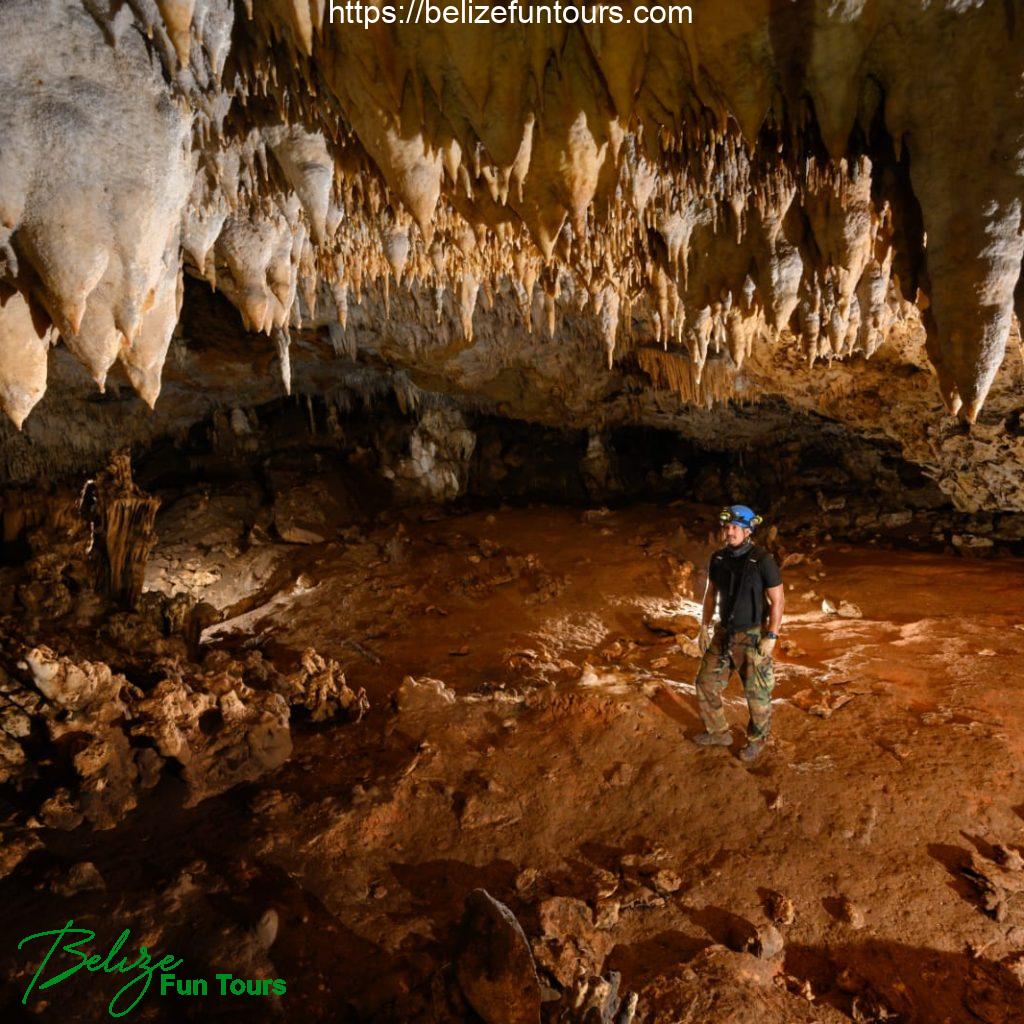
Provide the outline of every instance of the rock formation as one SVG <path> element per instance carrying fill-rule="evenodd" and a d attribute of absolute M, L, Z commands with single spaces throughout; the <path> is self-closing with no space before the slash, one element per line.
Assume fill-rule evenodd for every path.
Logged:
<path fill-rule="evenodd" d="M 1015 1019 L 1024 973 L 1024 850 L 1019 843 L 1020 703 L 1004 684 L 1021 655 L 1016 555 L 1024 553 L 1024 0 L 706 0 L 672 23 L 641 25 L 635 3 L 602 25 L 593 5 L 492 4 L 498 24 L 389 24 L 377 0 L 363 7 L 373 25 L 345 23 L 331 0 L 0 0 L 0 422 L 0 892 L 9 915 L 0 954 L 10 1004 L 30 975 L 15 940 L 72 899 L 76 918 L 129 919 L 142 940 L 262 979 L 288 978 L 287 1003 L 232 1006 L 246 1018 L 631 1024 L 635 1022 Z M 780 639 L 779 741 L 754 770 L 691 750 L 697 619 L 717 506 L 742 499 L 771 522 L 758 536 L 785 571 L 790 634 Z M 99 996 L 66 987 L 30 1010 L 81 1017 Z M 153 1018 L 217 1017 L 218 1005 L 165 1003 Z"/>
<path fill-rule="evenodd" d="M 293 672 L 282 672 L 257 649 L 237 658 L 224 649 L 199 648 L 201 630 L 220 618 L 215 608 L 186 594 L 141 593 L 147 558 L 156 539 L 152 528 L 158 501 L 133 483 L 128 455 L 122 454 L 97 478 L 94 501 L 59 492 L 5 508 L 8 530 L 19 531 L 29 524 L 30 556 L 21 565 L 3 567 L 6 601 L 0 625 L 0 783 L 5 791 L 4 842 L 8 849 L 0 863 L 0 877 L 32 850 L 34 828 L 73 830 L 86 822 L 96 829 L 114 828 L 166 774 L 181 778 L 189 805 L 279 768 L 292 755 L 292 715 L 316 722 L 360 719 L 370 707 L 364 690 L 351 690 L 339 663 L 307 648 Z"/>
<path fill-rule="evenodd" d="M 689 404 L 733 397 L 745 363 L 774 351 L 797 352 L 813 388 L 816 366 L 869 358 L 907 329 L 922 331 L 945 407 L 973 423 L 991 391 L 1022 304 L 1024 146 L 1018 2 L 965 4 L 881 0 L 833 5 L 722 2 L 697 10 L 692 24 L 438 25 L 340 25 L 322 0 L 8 0 L 0 8 L 2 109 L 0 113 L 0 403 L 19 428 L 44 393 L 52 345 L 63 345 L 102 389 L 116 363 L 146 404 L 154 406 L 182 304 L 184 275 L 204 281 L 234 304 L 246 331 L 267 334 L 285 390 L 292 388 L 295 332 L 317 332 L 342 354 L 360 349 L 355 308 L 370 303 L 387 366 L 407 369 L 422 387 L 473 394 L 472 351 L 488 318 L 519 319 L 526 330 L 486 357 L 506 368 L 532 360 L 530 335 L 567 337 L 596 360 L 538 399 L 572 406 L 578 373 L 599 378 L 624 361 Z M 784 387 L 778 376 L 755 373 L 749 385 L 762 394 Z"/>

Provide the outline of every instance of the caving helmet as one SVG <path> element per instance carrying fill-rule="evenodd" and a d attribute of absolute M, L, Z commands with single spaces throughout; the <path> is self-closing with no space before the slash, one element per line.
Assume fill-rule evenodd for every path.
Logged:
<path fill-rule="evenodd" d="M 755 514 L 753 510 L 744 505 L 732 505 L 722 509 L 718 516 L 723 526 L 731 523 L 747 529 L 753 530 L 764 521 L 761 516 Z"/>

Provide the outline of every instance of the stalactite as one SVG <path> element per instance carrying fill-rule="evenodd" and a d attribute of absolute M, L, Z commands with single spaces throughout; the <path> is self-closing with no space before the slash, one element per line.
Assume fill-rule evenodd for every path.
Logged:
<path fill-rule="evenodd" d="M 0 285 L 0 405 L 19 431 L 25 419 L 42 397 L 46 389 L 48 352 L 53 336 L 52 329 L 37 311 L 33 311 L 25 297 L 19 292 L 10 290 Z"/>
<path fill-rule="evenodd" d="M 19 423 L 38 400 L 48 342 L 57 336 L 101 386 L 118 359 L 145 401 L 154 404 L 178 306 L 178 267 L 202 277 L 236 305 L 246 330 L 274 335 L 312 323 L 330 293 L 341 329 L 366 289 L 423 288 L 442 324 L 445 293 L 453 293 L 467 342 L 481 288 L 489 317 L 492 297 L 511 281 L 528 329 L 534 326 L 534 284 L 542 285 L 540 322 L 552 336 L 564 303 L 597 320 L 595 342 L 613 364 L 624 311 L 638 310 L 665 351 L 688 347 L 698 376 L 711 350 L 739 369 L 762 342 L 796 331 L 808 362 L 871 356 L 885 342 L 901 298 L 892 281 L 898 245 L 917 249 L 929 281 L 928 348 L 947 406 L 975 419 L 1003 355 L 1024 255 L 1020 83 L 1024 56 L 1003 30 L 998 5 L 947 13 L 959 31 L 949 32 L 937 7 L 879 0 L 875 14 L 894 31 L 868 35 L 826 74 L 835 40 L 867 14 L 828 10 L 808 26 L 807 48 L 771 33 L 759 7 L 728 16 L 712 10 L 700 35 L 532 31 L 528 45 L 503 31 L 482 32 L 480 48 L 453 47 L 440 26 L 372 33 L 327 31 L 323 0 L 273 0 L 236 9 L 231 0 L 156 0 L 78 17 L 79 0 L 65 5 L 10 3 L 0 11 L 6 58 L 1 65 L 0 154 L 0 285 L 19 296 L 4 303 L 1 381 L 7 413 Z M 794 74 L 815 113 L 800 132 L 792 102 L 762 85 Z M 67 115 L 53 137 L 32 81 L 68 98 Z M 992 48 L 975 102 L 957 87 L 983 42 Z M 919 202 L 924 228 L 896 237 L 892 204 Z M 907 193 L 880 187 L 907 145 L 911 156 Z M 844 152 L 870 126 L 890 136 L 890 151 Z M 34 38 L 64 40 L 40 56 Z M 980 170 L 972 162 L 980 152 L 1000 155 Z M 914 51 L 914 76 L 900 46 Z M 231 82 L 222 74 L 234 46 Z"/>
<path fill-rule="evenodd" d="M 271 335 L 274 342 L 278 358 L 278 364 L 284 390 L 287 395 L 291 395 L 292 385 L 290 351 L 291 337 L 286 327 L 273 327 Z"/>

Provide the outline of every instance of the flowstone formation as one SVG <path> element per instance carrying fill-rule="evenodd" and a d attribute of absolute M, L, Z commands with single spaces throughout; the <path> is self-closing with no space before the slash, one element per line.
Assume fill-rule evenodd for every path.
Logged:
<path fill-rule="evenodd" d="M 379 356 L 423 386 L 473 395 L 473 375 L 451 362 L 471 351 L 488 318 L 501 318 L 493 330 L 568 338 L 612 367 L 628 361 L 687 403 L 728 399 L 745 361 L 765 349 L 797 353 L 805 368 L 870 357 L 892 337 L 922 329 L 945 407 L 972 423 L 983 407 L 1024 304 L 1021 204 L 1024 199 L 1024 54 L 1018 36 L 1022 3 L 884 0 L 823 4 L 730 0 L 697 6 L 692 25 L 362 26 L 331 24 L 326 0 L 5 0 L 0 6 L 0 140 L 0 404 L 19 428 L 45 392 L 51 346 L 63 344 L 102 389 L 115 363 L 151 407 L 182 306 L 185 274 L 205 281 L 235 305 L 245 330 L 270 337 L 285 389 L 292 387 L 292 337 L 301 330 L 327 337 L 338 356 L 353 356 L 365 327 L 349 323 L 361 303 L 373 308 Z M 515 364 L 517 340 L 489 358 Z M 554 399 L 577 387 L 568 369 Z"/>

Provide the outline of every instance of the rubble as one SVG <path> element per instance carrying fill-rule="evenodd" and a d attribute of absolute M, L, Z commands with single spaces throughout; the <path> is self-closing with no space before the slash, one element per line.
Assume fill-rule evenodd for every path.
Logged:
<path fill-rule="evenodd" d="M 996 853 L 1000 860 L 993 861 L 983 857 L 975 851 L 971 852 L 969 862 L 960 870 L 976 890 L 984 910 L 997 921 L 1006 920 L 1011 902 L 1015 901 L 1024 890 L 1024 870 L 1021 857 L 1017 851 L 997 848 Z"/>
<path fill-rule="evenodd" d="M 796 915 L 793 901 L 781 892 L 771 891 L 765 895 L 765 909 L 769 919 L 777 926 L 787 926 L 793 923 Z"/>
<path fill-rule="evenodd" d="M 511 910 L 482 890 L 474 890 L 466 899 L 455 963 L 455 975 L 466 1000 L 487 1024 L 538 1024 L 542 1020 L 570 1024 L 632 1024 L 638 1010 L 638 995 L 621 991 L 621 976 L 618 972 L 600 973 L 599 962 L 601 956 L 580 948 L 581 926 L 589 914 L 584 904 L 562 897 L 553 897 L 540 904 L 541 924 L 546 939 L 533 942 L 534 955 L 542 951 L 537 963 L 556 980 L 556 989 L 541 982 L 526 937 Z M 544 954 L 556 934 L 565 940 L 570 931 L 577 937 L 563 946 L 559 958 L 560 966 L 553 970 L 551 957 Z"/>
<path fill-rule="evenodd" d="M 229 672 L 211 672 L 189 681 L 182 678 L 165 678 L 137 702 L 130 735 L 152 741 L 160 755 L 177 762 L 189 787 L 189 803 L 193 804 L 241 782 L 250 781 L 280 766 L 292 754 L 288 705 L 281 695 L 252 690 Z"/>
<path fill-rule="evenodd" d="M 571 987 L 580 969 L 589 975 L 599 975 L 606 956 L 614 943 L 609 935 L 596 927 L 590 907 L 581 900 L 563 896 L 553 896 L 541 901 L 538 907 L 540 936 L 532 942 L 532 951 L 538 965 L 545 970 L 564 988 Z"/>
<path fill-rule="evenodd" d="M 407 675 L 394 696 L 395 710 L 402 716 L 435 709 L 456 703 L 456 695 L 443 681 L 429 678 L 414 678 Z"/>
<path fill-rule="evenodd" d="M 849 1018 L 822 1003 L 811 1003 L 799 995 L 791 993 L 775 979 L 782 980 L 775 962 L 758 958 L 748 953 L 736 952 L 719 945 L 711 945 L 674 971 L 660 976 L 639 990 L 639 1001 L 647 1024 L 672 1024 L 688 1018 L 708 1024 L 841 1024 Z"/>
<path fill-rule="evenodd" d="M 844 896 L 839 899 L 838 909 L 841 919 L 851 927 L 855 929 L 860 929 L 864 927 L 865 923 L 865 916 L 863 910 L 847 897 Z"/>
<path fill-rule="evenodd" d="M 603 976 L 578 976 L 571 989 L 562 996 L 557 1020 L 566 1024 L 632 1024 L 637 1014 L 639 998 L 635 992 L 621 993 L 621 975 L 616 971 Z"/>
<path fill-rule="evenodd" d="M 789 702 L 807 713 L 826 719 L 855 699 L 860 693 L 855 689 L 834 690 L 830 688 L 824 688 L 820 690 L 806 689 L 799 691 L 788 698 Z"/>
<path fill-rule="evenodd" d="M 369 709 L 369 702 L 364 688 L 355 693 L 347 684 L 341 666 L 336 660 L 322 657 L 312 648 L 308 648 L 302 653 L 299 671 L 286 676 L 279 676 L 275 689 L 286 698 L 290 706 L 301 708 L 308 712 L 312 722 L 322 722 L 339 716 L 360 721 Z"/>
<path fill-rule="evenodd" d="M 62 779 L 58 766 L 66 761 L 74 783 L 53 783 L 48 791 L 33 783 L 38 819 L 48 827 L 71 831 L 86 822 L 97 828 L 114 828 L 138 803 L 141 793 L 156 786 L 169 761 L 175 763 L 188 787 L 190 804 L 277 769 L 291 754 L 290 707 L 303 709 L 315 723 L 338 717 L 358 721 L 368 708 L 365 692 L 350 690 L 338 663 L 307 649 L 297 672 L 284 676 L 254 653 L 246 663 L 236 661 L 222 651 L 208 657 L 203 668 L 181 659 L 185 645 L 164 650 L 164 635 L 139 617 L 112 619 L 107 635 L 126 645 L 147 637 L 132 657 L 145 653 L 147 642 L 165 652 L 153 665 L 158 678 L 144 690 L 102 662 L 71 659 L 42 644 L 30 648 L 10 632 L 0 637 L 0 781 L 22 788 L 31 777 Z M 45 769 L 36 768 L 42 735 L 48 750 Z M 246 685 L 246 675 L 263 688 Z"/>
<path fill-rule="evenodd" d="M 61 896 L 69 897 L 85 891 L 106 889 L 106 883 L 94 864 L 90 862 L 81 862 L 72 866 L 67 873 L 54 881 L 53 890 Z"/>

